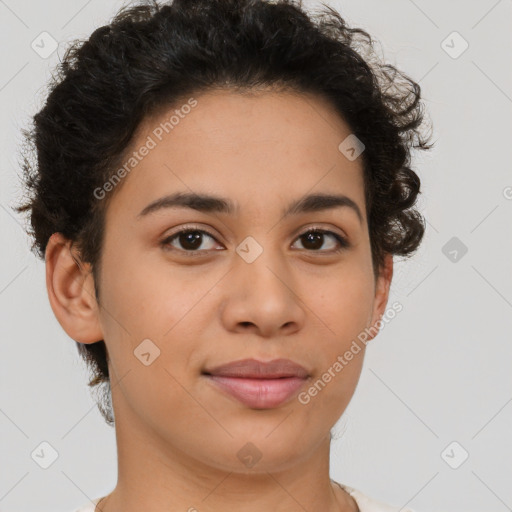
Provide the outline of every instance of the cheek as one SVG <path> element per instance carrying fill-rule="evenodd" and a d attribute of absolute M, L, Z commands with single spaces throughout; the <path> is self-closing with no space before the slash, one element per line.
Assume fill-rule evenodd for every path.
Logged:
<path fill-rule="evenodd" d="M 114 248 L 106 248 L 102 273 L 103 303 L 105 311 L 105 319 L 108 324 L 117 323 L 117 329 L 125 327 L 130 333 L 134 330 L 134 335 L 146 337 L 161 337 L 172 325 L 174 320 L 182 314 L 185 307 L 183 299 L 183 290 L 178 279 L 170 279 L 173 269 L 164 267 L 158 268 L 151 264 L 146 264 L 139 254 L 126 250 L 114 257 Z"/>
<path fill-rule="evenodd" d="M 321 395 L 320 399 L 314 399 L 316 406 L 325 409 L 324 414 L 330 414 L 329 410 L 333 410 L 333 418 L 347 405 L 357 384 L 362 367 L 365 349 L 364 334 L 370 320 L 373 306 L 374 292 L 373 275 L 363 270 L 351 269 L 351 271 L 328 282 L 321 291 L 312 289 L 308 293 L 308 306 L 319 319 L 318 327 L 323 334 L 315 337 L 315 352 L 321 361 L 316 378 L 320 381 L 311 392 L 311 397 Z"/>
<path fill-rule="evenodd" d="M 128 369 L 136 369 L 141 362 L 134 357 L 134 351 L 142 350 L 144 340 L 150 351 L 154 350 L 158 357 L 155 361 L 156 366 L 164 366 L 174 373 L 186 373 L 187 364 L 201 337 L 201 327 L 204 322 L 205 310 L 201 307 L 208 292 L 219 278 L 214 276 L 207 279 L 198 279 L 169 265 L 144 264 L 140 257 L 131 257 L 126 253 L 112 264 L 113 259 L 105 260 L 104 270 L 102 302 L 103 308 L 101 314 L 103 330 L 112 359 L 115 360 L 120 374 L 124 374 Z"/>
<path fill-rule="evenodd" d="M 338 273 L 334 272 L 321 283 L 316 282 L 314 286 L 305 290 L 304 295 L 307 299 L 307 303 L 313 313 L 317 315 L 329 327 L 328 331 L 335 340 L 346 340 L 350 337 L 355 336 L 368 325 L 373 308 L 374 296 L 374 286 L 373 275 L 366 269 L 353 266 L 349 268 Z"/>

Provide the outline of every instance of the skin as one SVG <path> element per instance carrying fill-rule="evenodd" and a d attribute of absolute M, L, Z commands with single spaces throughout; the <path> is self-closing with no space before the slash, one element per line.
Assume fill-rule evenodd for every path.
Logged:
<path fill-rule="evenodd" d="M 100 277 L 101 305 L 94 299 L 94 283 L 88 264 L 77 265 L 75 248 L 57 232 L 51 238 L 46 251 L 47 288 L 52 309 L 64 330 L 77 342 L 93 343 L 104 338 L 108 351 L 118 451 L 118 483 L 100 508 L 107 512 L 226 511 L 358 511 L 353 499 L 329 479 L 330 431 L 347 407 L 355 391 L 363 363 L 364 347 L 306 406 L 295 399 L 273 409 L 251 409 L 216 388 L 201 374 L 202 369 L 249 357 L 265 360 L 287 357 L 307 368 L 314 383 L 350 346 L 360 333 L 378 321 L 385 311 L 392 275 L 392 255 L 374 280 L 365 207 L 362 158 L 350 162 L 337 147 L 352 131 L 328 103 L 316 96 L 270 91 L 249 95 L 218 90 L 197 96 L 198 104 L 131 172 L 114 191 L 106 216 L 106 230 Z M 239 214 L 206 213 L 186 208 L 162 209 L 137 220 L 137 215 L 149 202 L 176 191 L 212 193 L 239 202 Z M 363 223 L 351 208 L 344 207 L 280 218 L 283 207 L 311 192 L 339 193 L 349 197 L 361 208 Z M 190 224 L 215 236 L 204 235 L 196 257 L 184 256 L 188 244 L 177 236 L 167 250 L 160 243 L 183 226 Z M 336 254 L 337 240 L 325 234 L 315 249 L 302 234 L 315 226 L 344 236 L 351 246 Z M 159 123 L 170 116 L 175 107 L 143 121 L 131 148 L 139 148 Z M 264 249 L 255 261 L 249 264 L 234 250 L 249 235 Z M 133 354 L 143 339 L 149 339 L 160 349 L 160 355 L 147 367 Z M 249 442 L 256 446 L 262 458 L 250 469 L 236 455 Z"/>

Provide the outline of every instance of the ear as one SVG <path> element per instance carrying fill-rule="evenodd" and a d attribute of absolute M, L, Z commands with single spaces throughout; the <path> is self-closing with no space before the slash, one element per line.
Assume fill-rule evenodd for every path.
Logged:
<path fill-rule="evenodd" d="M 95 295 L 94 282 L 90 265 L 82 263 L 78 251 L 71 245 L 71 241 L 59 233 L 53 233 L 48 242 L 45 253 L 46 271 L 46 284 L 50 303 L 55 316 L 66 333 L 77 342 L 86 343 L 93 343 L 103 339 L 103 335 L 99 321 L 99 310 Z"/>
<path fill-rule="evenodd" d="M 368 340 L 372 339 L 378 334 L 379 330 L 375 325 L 383 316 L 388 300 L 390 287 L 393 274 L 393 254 L 387 253 L 384 259 L 384 261 L 376 281 L 374 303 L 371 321 L 369 326 L 371 334 Z"/>

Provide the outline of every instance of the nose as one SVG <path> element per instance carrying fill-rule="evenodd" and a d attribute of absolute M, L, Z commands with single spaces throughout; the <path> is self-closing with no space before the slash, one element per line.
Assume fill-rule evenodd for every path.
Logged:
<path fill-rule="evenodd" d="M 305 305 L 301 296 L 298 282 L 292 271 L 277 257 L 271 257 L 270 251 L 264 251 L 255 261 L 249 263 L 241 258 L 236 261 L 223 290 L 224 295 L 220 313 L 222 322 L 227 330 L 233 332 L 252 332 L 266 338 L 291 334 L 302 328 L 305 318 Z"/>

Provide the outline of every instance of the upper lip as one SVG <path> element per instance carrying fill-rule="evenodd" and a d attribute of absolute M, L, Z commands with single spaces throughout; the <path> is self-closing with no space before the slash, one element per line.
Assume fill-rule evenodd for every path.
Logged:
<path fill-rule="evenodd" d="M 294 377 L 305 378 L 309 376 L 307 370 L 300 365 L 288 359 L 276 359 L 266 362 L 261 361 L 254 359 L 244 359 L 235 361 L 209 369 L 205 369 L 203 373 L 216 376 L 233 377 L 245 378 L 266 379 L 290 377 Z"/>

